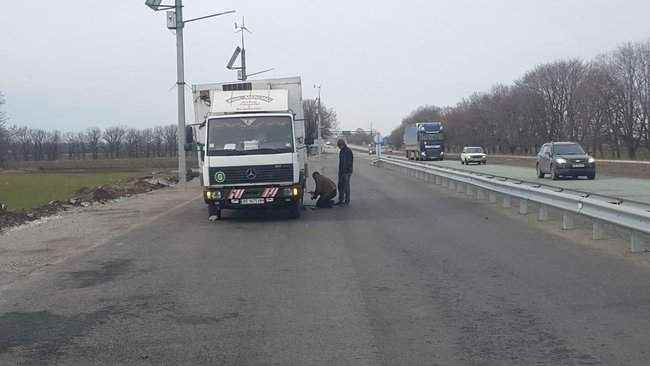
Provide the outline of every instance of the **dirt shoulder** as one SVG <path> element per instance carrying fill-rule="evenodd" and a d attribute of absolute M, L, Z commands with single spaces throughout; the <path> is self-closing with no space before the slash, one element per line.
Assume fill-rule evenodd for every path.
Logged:
<path fill-rule="evenodd" d="M 2 201 L 0 204 L 0 233 L 12 227 L 24 224 L 28 222 L 39 220 L 63 211 L 67 211 L 79 207 L 88 207 L 94 204 L 103 204 L 109 201 L 120 198 L 127 197 L 173 186 L 178 182 L 176 176 L 168 173 L 157 173 L 152 175 L 144 175 L 133 177 L 106 185 L 91 187 L 83 187 L 70 196 L 63 200 L 54 200 L 29 210 L 11 210 L 11 207 L 5 207 Z"/>
<path fill-rule="evenodd" d="M 97 204 L 87 207 L 79 206 L 17 227 L 11 228 L 0 234 L 0 291 L 10 286 L 15 282 L 24 279 L 48 266 L 81 254 L 105 243 L 117 236 L 144 225 L 173 210 L 194 202 L 200 198 L 200 188 L 197 181 L 189 182 L 186 188 L 167 188 L 110 201 L 102 205 Z"/>

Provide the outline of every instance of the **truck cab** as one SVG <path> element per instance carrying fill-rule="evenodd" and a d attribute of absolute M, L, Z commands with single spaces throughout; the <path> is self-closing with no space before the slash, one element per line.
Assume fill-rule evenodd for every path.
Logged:
<path fill-rule="evenodd" d="M 404 141 L 406 157 L 412 160 L 443 160 L 445 148 L 443 126 L 442 122 L 421 122 L 414 125 L 406 127 L 404 131 Z"/>
<path fill-rule="evenodd" d="M 292 218 L 299 218 L 306 184 L 307 168 L 304 140 L 305 133 L 302 106 L 300 78 L 295 78 L 259 80 L 239 83 L 206 84 L 194 86 L 195 113 L 198 121 L 193 131 L 198 150 L 204 196 L 211 220 L 220 219 L 222 209 L 275 208 L 288 208 Z"/>

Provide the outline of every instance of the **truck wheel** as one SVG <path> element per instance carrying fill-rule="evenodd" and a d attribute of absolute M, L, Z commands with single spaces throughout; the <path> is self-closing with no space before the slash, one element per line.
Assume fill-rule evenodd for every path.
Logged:
<path fill-rule="evenodd" d="M 538 163 L 536 166 L 537 173 L 537 177 L 539 178 L 543 178 L 545 177 L 545 173 L 542 172 L 540 167 Z"/>
<path fill-rule="evenodd" d="M 295 202 L 290 208 L 289 217 L 292 219 L 296 219 L 300 218 L 301 214 L 301 206 L 300 202 Z"/>
<path fill-rule="evenodd" d="M 586 177 L 590 180 L 594 180 L 595 178 L 595 173 L 591 174 L 590 174 Z"/>

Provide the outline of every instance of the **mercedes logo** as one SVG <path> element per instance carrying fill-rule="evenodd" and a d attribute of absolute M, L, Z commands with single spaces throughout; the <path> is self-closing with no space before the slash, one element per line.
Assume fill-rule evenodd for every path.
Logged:
<path fill-rule="evenodd" d="M 245 171 L 245 175 L 248 180 L 254 180 L 256 177 L 256 173 L 253 168 L 249 168 Z"/>

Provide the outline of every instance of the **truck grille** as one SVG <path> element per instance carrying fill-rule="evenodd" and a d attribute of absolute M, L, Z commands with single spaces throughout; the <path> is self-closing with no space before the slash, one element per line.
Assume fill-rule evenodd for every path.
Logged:
<path fill-rule="evenodd" d="M 259 183 L 272 183 L 293 181 L 293 164 L 276 164 L 272 165 L 243 166 L 231 167 L 209 167 L 210 179 L 210 185 L 252 184 Z"/>

